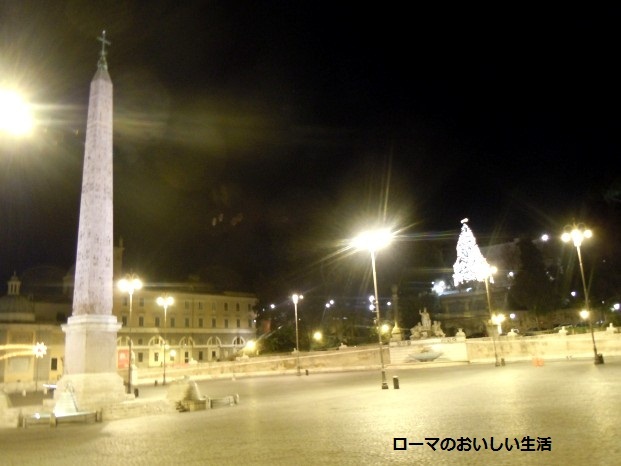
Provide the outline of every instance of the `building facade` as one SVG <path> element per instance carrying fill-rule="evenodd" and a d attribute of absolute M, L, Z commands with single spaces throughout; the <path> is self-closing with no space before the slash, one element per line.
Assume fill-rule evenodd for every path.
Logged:
<path fill-rule="evenodd" d="M 255 307 L 257 300 L 253 294 L 234 292 L 213 293 L 197 285 L 153 286 L 146 284 L 143 288 L 134 292 L 131 298 L 115 286 L 112 313 L 122 325 L 117 335 L 117 370 L 127 380 L 129 345 L 130 336 L 132 340 L 133 363 L 135 370 L 164 366 L 164 356 L 168 366 L 209 363 L 234 359 L 240 349 L 256 336 Z M 15 273 L 9 281 L 7 294 L 0 298 L 0 386 L 10 389 L 41 389 L 43 383 L 54 382 L 63 375 L 65 337 L 62 326 L 72 310 L 70 283 L 65 283 L 63 297 L 22 296 L 20 279 Z M 157 302 L 159 296 L 171 296 L 175 302 L 165 310 Z"/>

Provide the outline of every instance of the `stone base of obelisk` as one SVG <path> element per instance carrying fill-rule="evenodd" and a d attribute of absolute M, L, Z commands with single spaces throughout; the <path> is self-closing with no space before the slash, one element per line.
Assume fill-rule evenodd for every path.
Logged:
<path fill-rule="evenodd" d="M 80 315 L 70 317 L 67 324 L 61 326 L 66 335 L 65 347 L 64 374 L 57 384 L 54 396 L 55 400 L 59 399 L 63 392 L 72 391 L 78 410 L 100 410 L 106 406 L 118 403 L 134 397 L 127 393 L 122 377 L 118 374 L 116 366 L 117 344 L 117 333 L 121 326 L 115 316 L 105 315 Z"/>

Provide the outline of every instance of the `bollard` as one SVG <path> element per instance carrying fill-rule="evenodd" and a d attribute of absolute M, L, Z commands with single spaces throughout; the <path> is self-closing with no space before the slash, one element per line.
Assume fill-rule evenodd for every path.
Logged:
<path fill-rule="evenodd" d="M 505 359 L 503 358 L 501 358 L 501 366 L 505 366 Z"/>
<path fill-rule="evenodd" d="M 394 389 L 399 389 L 399 380 L 398 376 L 393 376 L 393 385 Z"/>
<path fill-rule="evenodd" d="M 309 370 L 307 369 L 306 368 L 305 373 L 308 377 L 309 373 Z"/>
<path fill-rule="evenodd" d="M 158 384 L 158 380 L 154 380 L 154 386 L 156 386 L 157 388 Z"/>
<path fill-rule="evenodd" d="M 137 388 L 134 389 L 134 394 L 137 399 L 139 396 L 139 389 Z"/>

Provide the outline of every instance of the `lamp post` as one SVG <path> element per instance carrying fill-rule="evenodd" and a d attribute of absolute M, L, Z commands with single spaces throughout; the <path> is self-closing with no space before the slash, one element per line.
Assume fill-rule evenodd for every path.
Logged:
<path fill-rule="evenodd" d="M 132 319 L 133 295 L 134 291 L 141 289 L 143 284 L 139 278 L 133 274 L 131 274 L 118 281 L 118 286 L 120 291 L 129 293 L 129 317 L 128 321 L 129 335 L 129 343 L 128 347 L 129 351 L 128 364 L 128 393 L 131 394 L 132 392 L 131 386 L 132 382 L 132 340 L 131 336 L 132 328 Z"/>
<path fill-rule="evenodd" d="M 500 324 L 498 321 L 498 317 L 493 314 L 492 307 L 490 291 L 490 279 L 492 279 L 494 274 L 497 270 L 496 266 L 491 266 L 488 264 L 486 264 L 487 268 L 484 279 L 485 283 L 488 308 L 491 323 L 497 325 L 498 329 L 500 329 Z M 495 361 L 495 366 L 500 366 L 501 364 L 498 355 L 495 336 L 495 330 L 492 330 L 492 339 L 494 351 Z"/>
<path fill-rule="evenodd" d="M 379 300 L 375 259 L 376 251 L 386 246 L 392 241 L 393 235 L 387 228 L 381 230 L 369 231 L 359 234 L 352 242 L 352 246 L 358 249 L 365 249 L 369 251 L 371 255 L 372 270 L 374 287 L 374 294 L 378 340 L 380 355 L 381 373 L 382 389 L 388 389 L 386 378 L 381 331 L 380 324 L 381 326 L 380 317 Z"/>
<path fill-rule="evenodd" d="M 38 359 L 40 359 L 47 353 L 47 349 L 46 345 L 42 342 L 37 342 L 33 349 L 33 353 L 35 357 L 35 370 L 36 374 L 35 381 L 35 392 L 39 391 L 38 390 L 39 366 Z"/>
<path fill-rule="evenodd" d="M 174 300 L 171 296 L 165 295 L 157 298 L 156 303 L 164 309 L 164 334 L 163 357 L 163 385 L 166 385 L 166 355 L 167 337 L 166 333 L 167 325 L 167 310 L 170 305 L 174 304 Z"/>
<path fill-rule="evenodd" d="M 584 293 L 586 315 L 587 315 L 591 334 L 594 354 L 594 364 L 603 364 L 604 360 L 602 355 L 598 354 L 594 334 L 590 313 L 588 291 L 586 283 L 581 252 L 581 245 L 584 239 L 592 238 L 592 231 L 586 228 L 584 224 L 575 224 L 565 227 L 565 230 L 561 237 L 562 241 L 567 242 L 572 241 L 575 247 L 576 247 Z"/>
<path fill-rule="evenodd" d="M 300 362 L 300 357 L 299 340 L 298 323 L 298 319 L 297 306 L 300 299 L 304 299 L 302 295 L 294 294 L 292 296 L 292 300 L 294 304 L 295 321 L 296 343 L 296 355 L 297 375 L 299 376 L 301 375 Z"/>

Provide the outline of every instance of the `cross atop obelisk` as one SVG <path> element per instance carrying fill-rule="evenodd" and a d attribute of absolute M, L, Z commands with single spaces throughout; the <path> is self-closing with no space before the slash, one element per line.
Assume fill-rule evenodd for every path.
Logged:
<path fill-rule="evenodd" d="M 104 29 L 101 36 L 96 39 L 101 42 L 102 46 L 98 63 L 98 68 L 102 68 L 106 70 L 107 70 L 107 65 L 106 56 L 107 54 L 106 49 L 106 45 L 111 45 L 111 42 L 106 39 L 106 32 Z"/>

